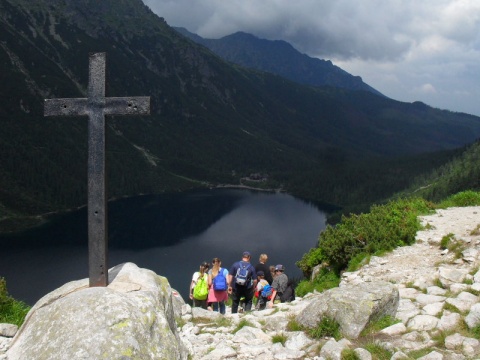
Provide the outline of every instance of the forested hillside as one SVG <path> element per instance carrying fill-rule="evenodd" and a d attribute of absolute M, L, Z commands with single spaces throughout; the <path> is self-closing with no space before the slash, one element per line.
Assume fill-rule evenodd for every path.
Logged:
<path fill-rule="evenodd" d="M 369 92 L 301 85 L 277 76 L 232 65 L 205 48 L 179 34 L 138 0 L 107 0 L 100 2 L 81 0 L 0 0 L 0 212 L 0 231 L 12 230 L 30 214 L 32 223 L 41 220 L 34 215 L 85 205 L 86 199 L 87 118 L 44 118 L 43 101 L 47 98 L 85 97 L 88 79 L 88 53 L 107 52 L 107 96 L 151 96 L 151 115 L 138 117 L 108 117 L 107 122 L 107 166 L 110 197 L 177 191 L 195 187 L 240 183 L 240 179 L 254 173 L 267 174 L 268 180 L 264 187 L 280 188 L 308 199 L 339 207 L 373 203 L 407 187 L 413 177 L 447 162 L 453 154 L 449 152 L 474 141 L 480 134 L 480 119 L 470 115 L 437 110 L 420 103 L 401 103 Z"/>

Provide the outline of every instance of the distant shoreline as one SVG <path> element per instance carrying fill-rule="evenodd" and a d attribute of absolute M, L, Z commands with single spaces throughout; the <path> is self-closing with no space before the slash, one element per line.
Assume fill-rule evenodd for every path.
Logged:
<path fill-rule="evenodd" d="M 81 209 L 87 207 L 87 204 L 83 204 L 79 206 L 61 210 L 53 211 L 32 215 L 3 217 L 0 221 L 0 236 L 4 235 L 6 236 L 26 231 L 43 225 L 49 222 L 51 217 L 70 213 Z M 282 189 L 266 189 L 240 184 L 219 184 L 215 185 L 211 184 L 205 184 L 204 187 L 200 187 L 197 189 L 206 189 L 204 188 L 213 189 L 234 189 L 236 188 L 241 189 L 275 193 L 282 193 L 286 191 Z M 167 191 L 162 193 L 152 193 L 150 194 L 140 193 L 133 195 L 116 196 L 109 198 L 108 202 L 115 201 L 121 199 L 130 198 L 138 196 L 159 195 L 168 193 Z"/>

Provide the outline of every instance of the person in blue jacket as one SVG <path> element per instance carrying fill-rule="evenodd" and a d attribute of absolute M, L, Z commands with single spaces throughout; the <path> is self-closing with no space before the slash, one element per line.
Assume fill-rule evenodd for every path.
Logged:
<path fill-rule="evenodd" d="M 254 294 L 257 282 L 257 277 L 255 269 L 250 263 L 251 255 L 247 250 L 242 255 L 242 260 L 235 262 L 230 269 L 228 277 L 228 285 L 229 283 L 228 293 L 232 295 L 232 313 L 237 313 L 240 301 L 243 296 L 245 300 L 245 311 L 251 311 Z"/>

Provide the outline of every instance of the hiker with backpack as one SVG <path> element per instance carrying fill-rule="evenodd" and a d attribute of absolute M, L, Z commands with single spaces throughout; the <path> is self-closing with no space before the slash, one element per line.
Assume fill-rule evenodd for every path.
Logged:
<path fill-rule="evenodd" d="M 272 297 L 270 303 L 272 308 L 275 300 L 280 300 L 282 303 L 287 301 L 284 296 L 285 291 L 287 290 L 288 284 L 288 276 L 284 272 L 284 266 L 280 264 L 275 266 L 275 272 L 276 274 L 273 280 L 272 284 L 273 290 Z M 288 301 L 292 301 L 289 298 Z"/>
<path fill-rule="evenodd" d="M 214 258 L 212 262 L 213 266 L 208 273 L 208 282 L 209 290 L 207 302 L 212 305 L 214 311 L 218 311 L 222 314 L 225 314 L 225 303 L 228 299 L 228 286 L 227 282 L 228 274 L 228 270 L 221 267 L 221 262 L 219 258 Z"/>
<path fill-rule="evenodd" d="M 251 254 L 246 250 L 242 255 L 242 260 L 234 263 L 230 269 L 228 277 L 228 285 L 229 283 L 228 293 L 232 295 L 232 314 L 237 313 L 241 297 L 245 297 L 245 311 L 250 311 L 252 307 L 252 302 L 257 282 L 257 277 L 255 269 L 250 263 Z"/>
<path fill-rule="evenodd" d="M 198 271 L 193 274 L 192 279 L 190 286 L 190 298 L 193 302 L 193 307 L 200 307 L 207 310 L 208 285 L 208 275 L 207 273 L 210 266 L 207 262 L 203 262 L 200 266 Z"/>
<path fill-rule="evenodd" d="M 264 310 L 268 302 L 271 298 L 273 290 L 272 286 L 268 282 L 265 278 L 265 273 L 261 270 L 257 272 L 257 277 L 258 277 L 256 289 L 255 296 L 258 300 L 256 306 L 256 310 Z"/>

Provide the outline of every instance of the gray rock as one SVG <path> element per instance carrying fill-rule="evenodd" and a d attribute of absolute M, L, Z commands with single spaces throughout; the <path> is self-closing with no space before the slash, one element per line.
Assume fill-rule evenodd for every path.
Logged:
<path fill-rule="evenodd" d="M 480 283 L 480 270 L 478 270 L 474 275 L 473 279 L 474 283 Z"/>
<path fill-rule="evenodd" d="M 323 346 L 320 353 L 320 356 L 326 359 L 337 360 L 341 360 L 341 354 L 343 350 L 347 348 L 346 346 L 341 343 L 337 342 L 333 339 L 329 339 Z"/>
<path fill-rule="evenodd" d="M 368 350 L 361 348 L 358 348 L 354 349 L 354 352 L 357 356 L 358 360 L 372 360 L 372 356 L 370 352 Z"/>
<path fill-rule="evenodd" d="M 380 281 L 381 282 L 364 283 L 357 285 L 331 289 L 317 296 L 295 319 L 303 326 L 310 328 L 315 327 L 325 316 L 338 322 L 344 336 L 354 339 L 358 337 L 360 333 L 370 321 L 375 320 L 387 315 L 394 317 L 398 308 L 399 300 L 399 293 L 396 287 L 391 283 Z"/>
<path fill-rule="evenodd" d="M 207 319 L 212 321 L 219 318 L 223 316 L 223 315 L 219 313 L 220 312 L 206 310 L 199 307 L 195 307 L 191 308 L 192 316 L 195 320 L 195 318 Z"/>
<path fill-rule="evenodd" d="M 390 326 L 381 330 L 380 333 L 381 334 L 387 335 L 391 336 L 398 335 L 405 333 L 407 330 L 406 326 L 402 323 L 398 323 Z"/>
<path fill-rule="evenodd" d="M 172 302 L 174 313 L 175 318 L 180 318 L 183 314 L 183 306 L 186 305 L 186 304 L 183 298 L 180 294 L 179 292 L 174 289 L 172 289 Z"/>
<path fill-rule="evenodd" d="M 0 336 L 9 337 L 14 337 L 18 330 L 18 326 L 13 324 L 4 323 L 0 323 Z"/>
<path fill-rule="evenodd" d="M 445 301 L 446 298 L 444 296 L 432 295 L 425 294 L 421 294 L 416 297 L 415 301 L 423 306 L 430 304 L 436 303 L 440 302 Z"/>
<path fill-rule="evenodd" d="M 301 350 L 305 349 L 314 343 L 304 332 L 294 332 L 289 334 L 288 339 L 285 343 L 285 348 L 291 349 L 294 350 Z"/>
<path fill-rule="evenodd" d="M 431 330 L 436 328 L 438 323 L 439 319 L 433 316 L 429 315 L 418 315 L 414 317 L 408 322 L 407 327 L 412 330 L 422 331 L 425 330 Z"/>
<path fill-rule="evenodd" d="M 396 360 L 409 359 L 408 355 L 407 355 L 401 351 L 398 351 L 394 353 L 390 360 Z"/>
<path fill-rule="evenodd" d="M 417 360 L 441 360 L 443 359 L 443 355 L 440 353 L 436 351 L 433 351 L 428 354 L 422 357 L 417 358 Z"/>
<path fill-rule="evenodd" d="M 445 301 L 449 304 L 452 305 L 458 309 L 463 312 L 469 311 L 473 304 L 474 304 L 478 301 L 478 297 L 468 292 L 462 292 L 455 298 L 450 298 Z"/>
<path fill-rule="evenodd" d="M 423 313 L 426 315 L 436 316 L 440 314 L 442 312 L 444 305 L 444 303 L 442 302 L 437 302 L 439 303 L 435 303 L 429 304 L 423 307 Z"/>
<path fill-rule="evenodd" d="M 67 284 L 39 300 L 27 315 L 25 322 L 17 334 L 7 354 L 9 360 L 26 359 L 64 359 L 137 358 L 186 359 L 188 354 L 179 337 L 174 317 L 171 288 L 166 278 L 157 275 L 152 271 L 138 268 L 135 264 L 128 263 L 117 266 L 108 272 L 112 283 L 107 287 L 87 287 L 87 279 Z"/>
<path fill-rule="evenodd" d="M 442 296 L 446 294 L 447 292 L 448 291 L 444 289 L 437 286 L 432 286 L 427 288 L 427 294 L 433 295 L 437 295 Z"/>
<path fill-rule="evenodd" d="M 465 318 L 465 322 L 470 329 L 480 324 L 480 303 L 477 303 L 472 306 L 469 313 Z"/>
<path fill-rule="evenodd" d="M 438 329 L 444 331 L 448 331 L 453 330 L 457 327 L 461 320 L 461 315 L 457 313 L 455 313 L 445 312 L 442 316 L 438 323 Z"/>
<path fill-rule="evenodd" d="M 463 271 L 459 269 L 453 268 L 440 267 L 439 270 L 439 279 L 443 286 L 448 287 L 452 284 L 455 283 L 462 283 L 464 280 L 468 272 Z"/>

